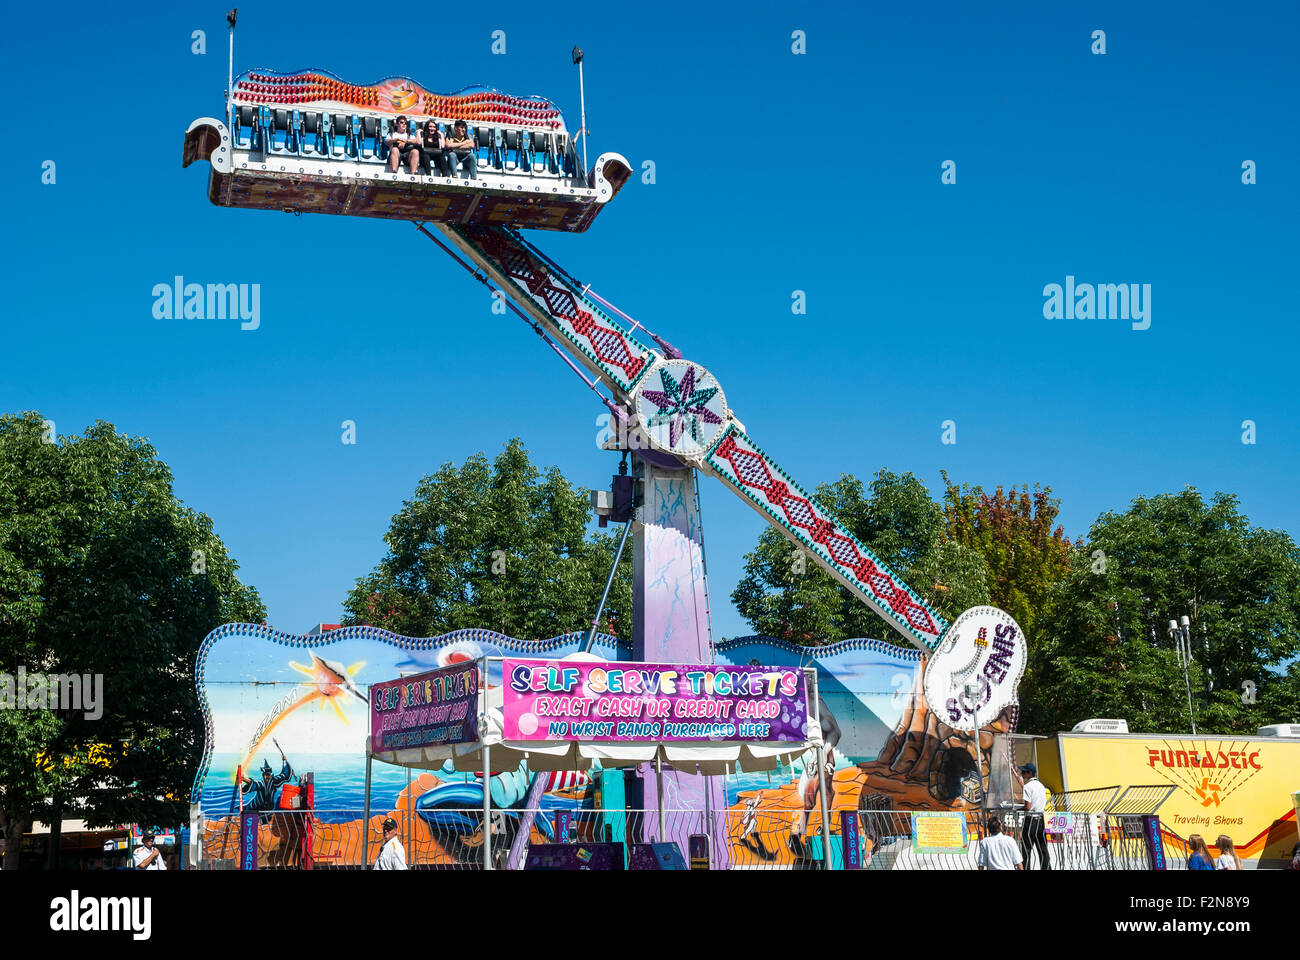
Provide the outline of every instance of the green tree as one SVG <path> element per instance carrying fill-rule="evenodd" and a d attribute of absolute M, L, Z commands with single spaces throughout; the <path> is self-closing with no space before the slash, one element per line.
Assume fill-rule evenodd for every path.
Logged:
<path fill-rule="evenodd" d="M 1019 490 L 1014 486 L 1005 494 L 1000 484 L 992 495 L 984 492 L 983 487 L 955 486 L 944 471 L 944 539 L 975 551 L 984 559 L 989 602 L 1011 614 L 1022 627 L 1031 647 L 1037 642 L 1038 618 L 1047 610 L 1052 588 L 1069 570 L 1072 546 L 1060 525 L 1053 527 L 1059 512 L 1059 501 L 1050 497 L 1050 486 Z"/>
<path fill-rule="evenodd" d="M 239 582 L 235 565 L 206 517 L 182 505 L 173 495 L 171 472 L 145 440 L 119 435 L 110 423 L 98 422 L 82 435 L 54 440 L 38 413 L 0 416 L 0 672 L 15 680 L 19 666 L 30 674 L 102 676 L 102 715 L 88 717 L 85 710 L 0 710 L 0 819 L 7 841 L 4 868 L 16 867 L 21 834 L 34 819 L 50 823 L 56 832 L 64 814 L 74 812 L 94 826 L 126 823 L 177 824 L 185 818 L 187 792 L 197 765 L 203 732 L 194 686 L 195 656 L 203 636 L 225 621 L 262 619 L 266 612 L 255 590 Z"/>
<path fill-rule="evenodd" d="M 1131 729 L 1154 732 L 1188 732 L 1187 685 L 1166 628 L 1169 621 L 1187 615 L 1191 621 L 1193 665 L 1189 673 L 1198 732 L 1248 734 L 1267 722 L 1296 722 L 1300 696 L 1300 675 L 1293 660 L 1300 649 L 1300 551 L 1285 532 L 1252 527 L 1231 495 L 1216 493 L 1208 504 L 1194 488 L 1177 493 L 1136 499 L 1124 514 L 1106 513 L 1092 525 L 1087 545 L 1078 549 L 1070 571 L 1053 592 L 1051 617 L 1042 618 L 1042 642 L 1031 649 L 1031 670 L 1022 689 L 1026 728 L 1043 733 L 1066 728 L 1087 717 L 1112 716 L 1127 719 Z M 1247 702 L 1245 683 L 1254 684 L 1256 704 Z"/>
<path fill-rule="evenodd" d="M 586 492 L 575 489 L 555 467 L 542 475 L 519 440 L 513 439 L 491 465 L 482 453 L 472 456 L 459 466 L 449 463 L 420 481 L 412 498 L 404 503 L 384 538 L 389 551 L 373 572 L 359 579 L 344 604 L 347 622 L 372 624 L 409 635 L 430 636 L 461 628 L 483 627 L 528 640 L 588 629 L 601 595 L 618 541 L 613 534 L 586 534 L 592 515 Z M 599 626 L 614 633 L 631 619 L 631 549 L 625 551 Z"/>
<path fill-rule="evenodd" d="M 833 483 L 818 486 L 815 496 L 817 502 L 944 617 L 952 618 L 967 607 L 988 602 L 984 564 L 978 554 L 958 544 L 940 543 L 944 513 L 915 475 L 880 470 L 867 490 L 859 479 L 846 474 Z M 755 633 L 810 644 L 828 644 L 855 637 L 882 637 L 892 642 L 903 642 L 864 603 L 813 562 L 809 555 L 774 528 L 763 529 L 755 549 L 746 555 L 744 573 L 731 598 Z"/>

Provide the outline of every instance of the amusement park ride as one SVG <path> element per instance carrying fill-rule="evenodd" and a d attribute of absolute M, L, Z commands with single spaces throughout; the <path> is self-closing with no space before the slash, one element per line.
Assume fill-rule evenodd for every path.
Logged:
<path fill-rule="evenodd" d="M 619 549 L 633 535 L 633 660 L 663 663 L 714 663 L 696 475 L 715 476 L 878 614 L 891 628 L 929 657 L 932 674 L 941 660 L 955 663 L 935 691 L 953 728 L 971 730 L 989 723 L 1009 704 L 1023 664 L 1023 640 L 1011 683 L 976 667 L 989 648 L 975 620 L 1000 633 L 1014 622 L 1004 613 L 985 607 L 996 619 L 962 617 L 954 628 L 820 505 L 749 437 L 714 375 L 583 284 L 523 236 L 524 229 L 585 233 L 633 173 L 628 160 L 616 153 L 602 153 L 587 170 L 560 110 L 547 98 L 516 98 L 482 86 L 440 95 L 403 76 L 355 86 L 321 70 L 291 73 L 257 70 L 231 77 L 226 120 L 201 116 L 185 132 L 183 165 L 210 160 L 208 197 L 217 206 L 406 220 L 503 299 L 600 398 L 620 428 L 606 448 L 634 454 L 632 477 L 615 477 L 612 499 L 599 496 L 598 514 L 626 523 Z M 400 115 L 416 130 L 432 120 L 441 133 L 466 120 L 477 158 L 477 177 L 451 177 L 431 165 L 428 174 L 389 169 L 389 141 Z"/>
<path fill-rule="evenodd" d="M 605 153 L 585 172 L 560 111 L 547 99 L 510 97 L 482 86 L 440 96 L 403 77 L 364 86 L 350 85 L 320 70 L 285 74 L 260 69 L 234 77 L 229 107 L 232 126 L 214 117 L 197 118 L 185 133 L 183 164 L 210 159 L 209 199 L 220 206 L 408 220 L 484 283 L 509 295 L 512 305 L 576 371 L 580 365 L 620 425 L 623 446 L 637 453 L 643 489 L 642 523 L 680 529 L 688 541 L 699 544 L 698 513 L 691 469 L 717 477 L 878 613 L 889 625 L 922 650 L 933 651 L 946 626 L 943 619 L 818 504 L 749 437 L 713 375 L 581 284 L 522 235 L 523 228 L 584 233 L 632 174 L 629 162 L 617 153 Z M 385 145 L 400 114 L 418 129 L 430 118 L 444 131 L 465 118 L 478 153 L 478 179 L 389 171 Z M 668 646 L 708 657 L 707 609 L 686 612 L 696 642 Z M 680 525 L 661 515 L 669 498 L 686 506 Z M 672 650 L 647 641 L 643 654 L 672 654 Z M 702 555 L 694 565 L 702 580 Z"/>

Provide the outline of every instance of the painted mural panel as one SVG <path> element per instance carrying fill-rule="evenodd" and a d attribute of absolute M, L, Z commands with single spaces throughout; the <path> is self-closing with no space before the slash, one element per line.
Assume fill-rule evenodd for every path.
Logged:
<path fill-rule="evenodd" d="M 202 644 L 197 677 L 207 731 L 205 754 L 190 798 L 200 806 L 206 858 L 233 859 L 238 855 L 238 809 L 261 813 L 260 843 L 263 865 L 299 865 L 304 855 L 318 866 L 362 863 L 365 754 L 371 685 L 491 656 L 555 660 L 577 651 L 586 637 L 574 633 L 542 641 L 522 641 L 487 630 L 464 630 L 434 638 L 407 638 L 372 627 L 347 627 L 316 636 L 291 635 L 261 625 L 231 624 L 214 631 Z M 821 712 L 829 753 L 827 791 L 837 836 L 840 809 L 963 809 L 961 786 L 975 766 L 973 745 L 925 708 L 922 686 L 924 661 L 919 652 L 872 640 L 849 641 L 829 647 L 805 648 L 765 638 L 742 638 L 717 645 L 717 663 L 736 666 L 817 667 Z M 810 853 L 806 839 L 820 831 L 819 784 L 815 763 L 810 755 L 774 772 L 731 771 L 725 779 L 725 807 L 710 813 L 730 849 L 717 859 L 738 865 L 815 866 L 821 847 Z M 572 810 L 578 838 L 658 832 L 646 822 L 600 812 L 625 805 L 624 797 L 655 795 L 651 782 L 638 792 L 633 781 L 650 773 L 605 771 L 597 764 L 590 770 L 533 775 L 526 767 L 491 771 L 492 835 L 504 854 L 522 830 L 537 842 L 553 840 L 555 811 Z M 481 863 L 483 782 L 481 775 L 450 769 L 415 773 L 376 762 L 372 771 L 370 854 L 378 850 L 378 823 L 387 815 L 399 821 L 412 863 L 447 865 Z M 631 659 L 630 644 L 599 634 L 592 653 L 608 661 Z M 1010 710 L 985 730 L 986 751 L 993 748 L 993 728 L 1010 731 L 1015 714 Z M 503 684 L 499 661 L 482 681 L 492 688 Z M 538 806 L 546 816 L 523 816 L 525 806 Z M 863 844 L 877 842 L 868 824 Z"/>
<path fill-rule="evenodd" d="M 873 640 L 853 640 L 826 647 L 802 647 L 758 636 L 720 643 L 717 657 L 734 663 L 767 662 L 777 666 L 816 665 L 828 755 L 826 781 L 833 843 L 839 839 L 842 811 L 860 812 L 861 852 L 865 866 L 870 866 L 873 851 L 899 833 L 906 833 L 907 811 L 978 810 L 978 800 L 971 783 L 977 763 L 973 738 L 946 723 L 941 715 L 929 709 L 924 696 L 925 657 L 918 651 Z M 810 751 L 784 776 L 763 773 L 739 775 L 729 783 L 729 812 L 733 862 L 740 866 L 815 866 L 820 857 L 820 778 Z M 1008 734 L 1014 731 L 1017 708 L 1012 704 L 981 730 L 981 783 L 992 804 L 1016 798 L 1019 785 L 1010 769 Z"/>
<path fill-rule="evenodd" d="M 585 636 L 572 634 L 536 642 L 519 641 L 487 630 L 464 630 L 434 638 L 407 638 L 372 627 L 347 627 L 316 636 L 293 635 L 258 625 L 232 624 L 219 628 L 206 638 L 200 652 L 197 679 L 206 728 L 205 751 L 190 800 L 201 805 L 206 858 L 233 859 L 238 849 L 237 817 L 240 806 L 262 813 L 261 844 L 264 857 L 279 866 L 281 849 L 309 837 L 315 865 L 345 865 L 361 863 L 365 780 L 365 740 L 370 728 L 369 686 L 486 657 L 513 655 L 554 658 L 576 651 Z M 377 823 L 390 814 L 401 822 L 413 861 L 446 864 L 475 862 L 475 842 L 481 843 L 483 788 L 482 776 L 449 769 L 409 776 L 406 769 L 375 763 L 372 772 L 370 841 L 378 843 Z M 532 780 L 527 769 L 493 771 L 489 783 L 493 806 L 503 812 L 493 834 L 507 834 L 519 821 L 509 811 L 521 806 Z M 547 773 L 542 808 L 580 805 L 592 782 L 585 773 Z M 313 786 L 311 813 L 294 812 L 298 786 L 309 772 Z M 594 653 L 616 659 L 615 639 L 598 635 Z M 499 663 L 491 663 L 487 684 L 501 684 Z M 550 820 L 538 817 L 534 830 L 545 839 Z"/>

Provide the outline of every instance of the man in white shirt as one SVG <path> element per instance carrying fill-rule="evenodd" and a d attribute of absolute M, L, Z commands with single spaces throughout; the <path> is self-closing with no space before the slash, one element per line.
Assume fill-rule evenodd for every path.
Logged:
<path fill-rule="evenodd" d="M 385 142 L 389 149 L 389 168 L 391 172 L 396 173 L 402 161 L 408 161 L 410 174 L 416 174 L 420 160 L 420 141 L 418 136 L 410 130 L 407 119 L 403 116 L 397 116 Z"/>
<path fill-rule="evenodd" d="M 990 816 L 987 823 L 988 836 L 980 841 L 977 856 L 977 865 L 980 870 L 1023 870 L 1023 859 L 1020 849 L 1014 840 L 1002 832 L 1002 825 L 998 816 Z"/>
<path fill-rule="evenodd" d="M 135 868 L 141 870 L 165 870 L 162 853 L 155 845 L 154 833 L 146 831 L 142 837 L 142 845 L 135 849 L 133 855 Z"/>
<path fill-rule="evenodd" d="M 394 819 L 390 817 L 383 821 L 383 830 L 384 842 L 380 853 L 375 864 L 375 870 L 407 870 L 404 847 L 398 838 L 398 825 Z"/>
<path fill-rule="evenodd" d="M 1051 866 L 1045 831 L 1044 816 L 1047 797 L 1046 789 L 1036 776 L 1036 765 L 1029 763 L 1021 767 L 1020 771 L 1025 779 L 1023 790 L 1024 810 L 1027 811 L 1022 829 L 1021 841 L 1026 868 L 1031 864 L 1033 851 L 1039 852 L 1041 864 L 1039 869 L 1050 870 Z"/>

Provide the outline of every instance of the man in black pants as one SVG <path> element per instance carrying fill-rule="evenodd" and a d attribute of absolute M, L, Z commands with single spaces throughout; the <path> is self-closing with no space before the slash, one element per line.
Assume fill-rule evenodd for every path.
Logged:
<path fill-rule="evenodd" d="M 1023 792 L 1024 802 L 1022 808 L 1026 811 L 1021 836 L 1021 845 L 1025 870 L 1031 867 L 1031 853 L 1036 850 L 1039 854 L 1041 861 L 1040 869 L 1051 870 L 1051 864 L 1045 832 L 1044 816 L 1047 796 L 1046 789 L 1037 778 L 1035 765 L 1031 763 L 1021 766 L 1020 771 L 1025 780 Z"/>

